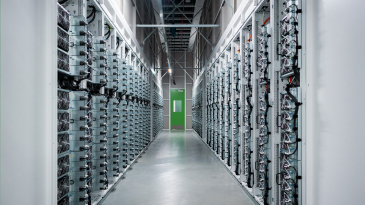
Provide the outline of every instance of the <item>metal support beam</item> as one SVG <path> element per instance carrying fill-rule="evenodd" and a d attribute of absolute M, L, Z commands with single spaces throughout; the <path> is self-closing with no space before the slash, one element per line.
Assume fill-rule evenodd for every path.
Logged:
<path fill-rule="evenodd" d="M 186 70 L 188 68 L 184 68 L 186 69 L 183 69 L 186 74 L 191 78 L 192 81 L 194 79 L 188 74 Z M 194 69 L 198 69 L 200 68 L 196 68 Z M 189 68 L 189 70 L 190 70 L 190 69 Z"/>
<path fill-rule="evenodd" d="M 197 31 L 196 29 L 195 32 L 194 32 L 190 35 L 189 39 L 193 36 L 194 36 Z"/>
<path fill-rule="evenodd" d="M 199 34 L 205 39 L 207 43 L 211 46 L 212 50 L 214 49 L 212 44 L 207 40 L 209 39 L 206 39 L 204 35 L 197 29 L 199 28 L 196 28 Z"/>
<path fill-rule="evenodd" d="M 193 53 L 196 58 L 200 61 L 200 59 L 195 52 L 191 51 L 189 52 Z"/>
<path fill-rule="evenodd" d="M 187 64 L 186 66 L 187 62 L 186 56 L 186 52 L 185 50 L 184 57 L 185 55 L 184 59 L 185 63 L 184 67 L 186 68 Z M 193 80 L 193 78 L 189 75 L 185 69 L 183 69 L 186 74 Z M 186 80 L 185 78 L 185 82 L 186 83 Z M 185 84 L 185 86 L 187 85 Z"/>
<path fill-rule="evenodd" d="M 143 45 L 145 41 L 155 32 L 156 28 L 154 28 L 152 32 L 143 40 Z"/>
<path fill-rule="evenodd" d="M 188 47 L 187 51 L 192 47 L 195 45 L 193 43 L 192 45 Z"/>
<path fill-rule="evenodd" d="M 181 66 L 179 62 L 179 60 L 185 55 L 180 56 L 180 57 L 177 61 L 174 57 L 173 59 L 176 61 L 174 62 L 171 63 L 178 64 L 180 65 L 181 68 Z"/>
<path fill-rule="evenodd" d="M 199 24 L 200 19 L 203 12 L 202 12 L 205 7 L 205 1 L 207 0 L 200 0 L 195 2 L 194 15 L 194 19 L 192 20 L 192 24 Z M 190 39 L 189 43 L 189 47 L 195 43 L 195 38 L 196 40 L 197 35 L 192 35 L 197 33 L 196 29 L 195 31 L 191 30 L 190 32 L 192 36 Z M 208 1 L 211 2 L 212 0 Z M 212 24 L 216 24 L 216 21 L 215 23 Z M 207 13 L 209 13 L 208 11 Z M 206 23 L 205 21 L 204 23 Z M 211 29 L 213 29 L 212 27 Z"/>
<path fill-rule="evenodd" d="M 185 39 L 183 38 L 188 39 L 189 39 L 194 36 L 197 31 L 196 29 L 191 35 L 188 34 L 184 34 L 182 38 Z M 180 33 L 176 33 L 176 35 L 182 34 Z M 171 34 L 168 34 L 168 36 L 171 36 Z"/>
<path fill-rule="evenodd" d="M 175 20 L 173 21 L 178 20 L 180 20 L 177 18 L 182 18 L 180 16 L 178 17 L 175 16 L 175 18 L 169 17 L 170 18 L 165 18 L 165 20 Z M 194 17 L 189 17 L 190 20 L 194 19 L 192 18 Z M 185 21 L 187 19 L 180 19 Z M 181 15 L 183 15 L 182 13 Z M 175 15 L 176 15 L 176 14 L 175 13 Z"/>
<path fill-rule="evenodd" d="M 228 0 L 223 0 L 231 7 L 232 11 L 232 17 L 234 14 L 234 9 L 231 4 L 230 4 Z"/>
<path fill-rule="evenodd" d="M 177 8 L 176 6 L 165 18 L 169 17 Z M 178 5 L 178 6 L 182 4 L 184 1 L 181 1 Z M 162 13 L 163 15 L 163 12 Z"/>
<path fill-rule="evenodd" d="M 183 27 L 181 28 L 176 28 L 176 32 L 182 32 L 185 31 L 183 32 L 187 31 L 191 31 L 191 28 Z M 168 28 L 166 29 L 170 31 L 171 29 L 172 28 Z"/>
<path fill-rule="evenodd" d="M 207 40 L 203 34 L 199 31 L 197 27 L 195 27 L 200 35 L 211 45 L 212 51 L 214 49 L 212 44 Z M 181 12 L 182 12 L 183 16 L 190 22 L 188 23 L 192 23 L 187 16 L 177 7 L 176 8 Z M 175 6 L 177 5 L 172 1 L 171 1 L 174 5 Z M 213 25 L 215 25 L 214 23 Z M 220 25 L 219 26 L 220 28 Z"/>
<path fill-rule="evenodd" d="M 181 45 L 181 41 L 183 44 L 188 42 L 190 42 L 186 40 L 178 41 L 181 39 L 177 40 L 170 39 L 169 44 L 170 45 Z M 188 45 L 185 45 L 186 48 Z"/>
<path fill-rule="evenodd" d="M 137 7 L 136 1 L 134 0 L 132 0 L 133 5 L 136 9 L 136 13 L 137 13 L 140 20 L 142 23 L 142 19 L 140 15 L 139 11 Z M 148 38 L 153 32 L 143 41 L 143 46 L 145 42 L 145 40 L 149 39 Z M 149 43 L 150 47 L 152 50 L 152 46 L 150 40 Z M 144 34 L 146 34 L 146 30 L 144 28 L 143 30 Z M 147 6 L 148 13 L 150 13 L 150 11 Z M 153 51 L 152 51 L 153 53 L 155 52 Z M 154 10 L 153 7 L 152 9 Z M 150 22 L 151 24 L 151 19 Z"/>
<path fill-rule="evenodd" d="M 184 11 L 185 14 L 193 15 L 194 13 L 195 12 L 189 11 Z M 183 13 L 179 12 L 175 12 L 175 15 L 180 15 Z"/>
<path fill-rule="evenodd" d="M 159 14 L 160 20 L 160 24 L 162 25 L 166 24 L 164 23 L 163 12 L 163 7 L 162 0 L 157 0 L 157 5 L 158 9 L 160 16 Z M 163 28 L 163 33 L 162 38 L 163 36 L 166 52 L 166 53 L 170 53 L 169 52 L 168 44 L 166 34 L 166 30 L 167 29 Z M 167 58 L 168 64 L 170 67 L 170 63 L 171 61 L 169 57 Z"/>
<path fill-rule="evenodd" d="M 175 60 L 176 63 L 182 68 L 184 67 L 179 63 L 178 64 L 178 60 L 177 62 L 176 59 L 170 54 L 169 54 L 172 59 Z"/>
<path fill-rule="evenodd" d="M 156 27 L 169 28 L 173 28 L 173 27 L 177 28 L 186 27 L 184 28 L 191 27 L 196 27 L 194 28 L 203 27 L 219 27 L 222 25 L 218 24 L 199 24 L 195 25 L 191 24 L 156 24 L 137 24 L 136 27 L 151 27 L 155 28 Z M 201 32 L 199 31 L 198 31 L 199 33 Z"/>
<path fill-rule="evenodd" d="M 169 72 L 167 71 L 166 70 L 165 74 L 162 75 L 161 79 Z M 157 68 L 155 69 L 159 69 L 161 68 Z"/>
<path fill-rule="evenodd" d="M 182 69 L 187 73 L 192 80 L 194 79 L 186 72 L 186 69 L 200 69 L 198 68 L 187 68 L 182 66 L 178 61 L 178 60 L 176 62 L 176 59 L 172 56 L 171 56 L 173 59 L 181 68 Z M 179 59 L 180 60 L 182 56 L 187 56 L 186 55 L 186 53 L 185 51 L 185 55 L 182 55 Z M 185 63 L 186 65 L 186 61 L 185 59 Z"/>
<path fill-rule="evenodd" d="M 164 47 L 162 47 L 162 49 L 154 56 L 158 56 L 164 49 Z"/>

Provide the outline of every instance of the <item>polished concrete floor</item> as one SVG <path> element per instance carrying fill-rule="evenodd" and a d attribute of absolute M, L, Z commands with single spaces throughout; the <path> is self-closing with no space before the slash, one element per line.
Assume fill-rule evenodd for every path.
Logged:
<path fill-rule="evenodd" d="M 234 180 L 212 153 L 197 136 L 191 131 L 163 131 L 150 146 L 138 161 L 120 182 L 105 200 L 103 205 L 190 205 L 254 205 L 238 184 Z"/>

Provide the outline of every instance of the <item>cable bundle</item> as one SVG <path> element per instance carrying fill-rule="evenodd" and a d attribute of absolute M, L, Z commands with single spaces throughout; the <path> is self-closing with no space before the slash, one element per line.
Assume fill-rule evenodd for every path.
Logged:
<path fill-rule="evenodd" d="M 298 88 L 294 88 L 289 83 L 286 88 L 286 93 L 281 93 L 281 137 L 280 158 L 281 162 L 280 167 L 280 172 L 277 177 L 280 175 L 281 177 L 281 183 L 276 182 L 281 186 L 281 196 L 282 204 L 287 205 L 298 204 L 298 180 L 302 178 L 299 176 L 297 171 L 298 167 L 298 147 L 301 140 L 298 135 L 298 118 L 299 106 L 302 104 L 297 101 L 298 92 Z"/>
<path fill-rule="evenodd" d="M 217 130 L 216 149 L 216 154 L 221 154 L 222 156 L 222 149 L 224 146 L 224 138 L 223 140 L 224 132 L 223 134 L 224 127 L 222 122 L 224 121 L 224 116 L 223 107 L 220 101 L 221 93 L 223 89 L 224 79 L 221 75 L 217 75 L 216 80 L 216 85 L 215 96 L 216 102 L 215 100 L 216 114 L 216 126 L 215 126 Z"/>
<path fill-rule="evenodd" d="M 202 83 L 200 80 L 200 82 L 193 93 L 192 102 L 192 129 L 194 129 L 199 136 L 202 137 L 202 102 L 203 96 L 202 87 Z"/>
<path fill-rule="evenodd" d="M 162 90 L 154 81 L 153 96 L 153 102 L 154 100 L 153 109 L 153 137 L 156 137 L 163 128 L 163 101 Z"/>
<path fill-rule="evenodd" d="M 234 89 L 234 95 L 235 97 L 233 107 L 233 122 L 234 126 L 233 128 L 234 134 L 233 132 L 234 140 L 234 150 L 233 160 L 235 164 L 235 171 L 234 171 L 236 175 L 240 175 L 241 172 L 240 167 L 241 162 L 240 161 L 240 152 L 241 147 L 240 132 L 240 119 L 239 112 L 241 104 L 240 100 L 240 96 L 239 81 L 240 81 L 239 74 L 239 68 L 238 64 L 240 61 L 238 54 L 235 54 L 234 57 L 233 65 L 234 71 L 233 69 Z"/>
<path fill-rule="evenodd" d="M 212 92 L 211 83 L 207 83 L 206 88 L 207 94 L 206 98 L 207 112 L 207 118 L 206 122 L 207 132 L 207 143 L 211 148 L 212 146 L 212 115 L 213 117 L 212 110 L 211 100 L 212 98 Z"/>
<path fill-rule="evenodd" d="M 231 136 L 231 102 L 230 104 L 231 98 L 231 76 L 232 64 L 229 62 L 227 62 L 227 66 L 225 72 L 225 88 L 226 98 L 224 99 L 225 105 L 225 133 L 224 140 L 226 153 L 228 153 L 227 165 L 230 166 L 231 166 L 231 161 L 232 156 L 231 152 L 232 148 L 231 142 L 232 140 L 230 136 Z"/>
<path fill-rule="evenodd" d="M 298 99 L 300 95 L 300 71 L 298 59 L 298 53 L 301 48 L 299 44 L 299 28 L 298 14 L 302 12 L 298 7 L 298 1 L 287 0 L 284 4 L 285 8 L 283 12 L 285 15 L 280 24 L 280 35 L 281 39 L 280 43 L 281 47 L 280 52 L 280 57 L 281 69 L 280 73 L 283 80 L 285 79 L 285 92 L 281 93 L 280 100 L 281 116 L 280 114 L 281 121 L 280 125 L 281 133 L 280 156 L 280 171 L 277 175 L 276 182 L 280 185 L 281 205 L 299 205 L 298 194 L 298 181 L 301 177 L 298 172 L 299 154 L 298 148 L 301 141 L 299 137 L 298 129 L 299 109 L 301 104 Z M 281 180 L 279 184 L 279 176 Z"/>
<path fill-rule="evenodd" d="M 214 130 L 213 133 L 213 150 L 217 153 L 219 153 L 218 147 L 219 147 L 218 143 L 219 139 L 219 134 L 220 130 L 218 129 L 219 119 L 219 115 L 218 117 L 219 112 L 218 101 L 218 91 L 217 93 L 219 77 L 217 75 L 213 81 L 213 105 L 212 103 L 213 111 L 213 125 L 212 129 Z"/>
<path fill-rule="evenodd" d="M 260 85 L 263 84 L 268 84 L 270 83 L 268 70 L 270 62 L 269 59 L 268 40 L 268 39 L 270 36 L 267 31 L 267 26 L 263 26 L 262 29 L 260 36 L 258 36 L 259 44 L 259 50 L 257 64 L 260 72 L 259 75 L 260 81 Z"/>
<path fill-rule="evenodd" d="M 244 51 L 245 60 L 244 63 L 245 90 L 245 94 L 244 117 L 245 137 L 244 138 L 244 174 L 246 178 L 247 187 L 252 188 L 254 183 L 253 172 L 251 168 L 252 164 L 252 146 L 251 148 L 252 134 L 252 113 L 253 107 L 251 103 L 252 92 L 251 77 L 252 73 L 251 68 L 251 54 L 252 50 L 250 41 L 246 42 L 246 47 Z"/>
<path fill-rule="evenodd" d="M 224 129 L 226 124 L 225 117 L 225 111 L 226 111 L 224 103 L 225 91 L 225 82 L 224 84 L 225 76 L 225 72 L 223 68 L 222 67 L 221 74 L 219 80 L 220 84 L 218 93 L 220 96 L 221 102 L 220 100 L 219 108 L 220 108 L 219 112 L 220 116 L 219 121 L 220 119 L 220 125 L 219 129 L 221 134 L 220 143 L 219 141 L 221 159 L 224 160 L 225 158 L 225 133 Z"/>
<path fill-rule="evenodd" d="M 281 64 L 281 72 L 280 70 L 281 77 L 287 77 L 294 76 L 295 80 L 299 80 L 299 76 L 298 57 L 298 51 L 301 47 L 298 44 L 298 33 L 299 35 L 298 26 L 298 13 L 302 12 L 298 8 L 296 1 L 289 0 L 284 3 L 284 5 L 287 8 L 284 10 L 285 16 L 280 22 L 280 33 L 281 39 L 280 43 L 281 47 L 280 52 L 281 60 L 280 58 Z"/>
<path fill-rule="evenodd" d="M 271 162 L 269 159 L 269 137 L 271 133 L 269 130 L 268 115 L 268 111 L 271 106 L 269 104 L 268 95 L 269 91 L 267 85 L 265 92 L 259 99 L 259 129 L 258 154 L 258 175 L 259 173 L 258 180 L 258 186 L 262 193 L 264 204 L 269 204 L 269 190 L 271 189 L 269 186 L 269 163 Z"/>

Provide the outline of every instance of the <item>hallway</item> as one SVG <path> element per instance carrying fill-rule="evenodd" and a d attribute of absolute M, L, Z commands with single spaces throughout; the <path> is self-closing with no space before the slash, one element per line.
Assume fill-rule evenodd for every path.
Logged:
<path fill-rule="evenodd" d="M 198 136 L 191 131 L 163 131 L 150 146 L 138 161 L 126 175 L 104 201 L 102 205 L 117 205 L 121 204 L 130 205 L 213 205 L 222 205 L 226 204 L 237 205 L 252 205 L 253 203 L 220 163 L 209 149 L 204 144 Z"/>

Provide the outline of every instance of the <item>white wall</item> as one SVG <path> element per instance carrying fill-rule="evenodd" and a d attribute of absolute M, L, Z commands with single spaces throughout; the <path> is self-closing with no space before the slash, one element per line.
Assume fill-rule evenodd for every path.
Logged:
<path fill-rule="evenodd" d="M 234 9 L 234 1 L 232 0 L 228 0 L 229 4 L 228 5 L 227 0 L 224 4 L 222 8 L 221 19 L 222 19 L 221 24 L 222 33 L 221 31 L 222 34 L 226 29 L 230 22 L 234 14 L 233 15 L 231 5 Z"/>
<path fill-rule="evenodd" d="M 56 72 L 57 65 L 51 54 L 56 52 L 56 7 L 56 1 L 42 0 L 7 0 L 1 2 L 1 129 L 1 163 L 0 167 L 1 181 L 0 187 L 1 191 L 0 204 L 5 205 L 19 205 L 28 204 L 47 205 L 56 204 L 56 171 L 57 163 L 55 146 L 52 141 L 56 133 L 56 113 L 51 112 L 52 107 L 56 110 L 56 100 L 51 97 L 56 95 Z M 53 22 L 54 27 L 49 25 Z"/>
<path fill-rule="evenodd" d="M 133 33 L 136 33 L 136 26 L 135 28 L 136 22 L 136 10 L 131 0 L 124 0 L 123 3 L 123 12 L 122 10 L 123 15 L 128 23 L 129 26 Z"/>
<path fill-rule="evenodd" d="M 307 43 L 306 67 L 307 73 L 307 140 L 306 161 L 307 205 L 356 205 L 365 203 L 365 117 L 365 85 L 364 81 L 365 73 L 365 49 L 365 17 L 364 13 L 365 1 L 361 0 L 351 0 L 347 1 L 337 0 L 308 0 L 306 9 L 307 31 L 306 39 Z"/>
<path fill-rule="evenodd" d="M 123 13 L 123 0 L 113 0 L 116 4 L 122 13 Z"/>

